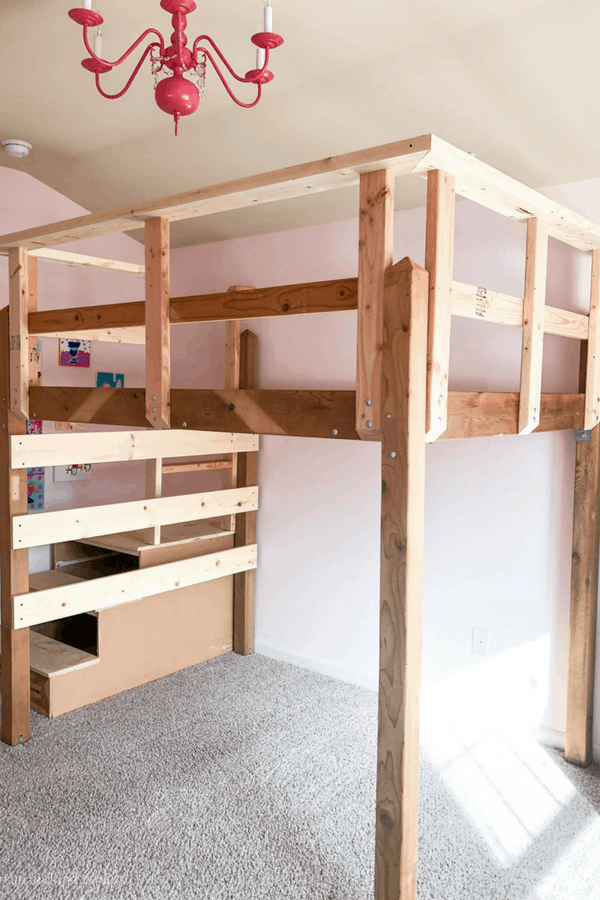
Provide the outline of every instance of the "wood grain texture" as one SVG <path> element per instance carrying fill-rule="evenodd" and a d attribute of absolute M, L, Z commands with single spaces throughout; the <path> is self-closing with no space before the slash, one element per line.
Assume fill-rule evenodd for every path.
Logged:
<path fill-rule="evenodd" d="M 600 527 L 600 429 L 593 428 L 590 442 L 576 442 L 576 455 L 573 518 L 573 536 L 567 689 L 567 705 L 565 757 L 569 762 L 586 767 L 592 760 L 592 726 L 594 687 L 596 623 L 597 618 Z"/>
<path fill-rule="evenodd" d="M 170 309 L 170 224 L 166 218 L 155 218 L 147 221 L 145 227 L 146 278 L 145 320 L 146 330 L 146 416 L 150 424 L 156 428 L 170 428 Z"/>
<path fill-rule="evenodd" d="M 585 403 L 584 429 L 590 430 L 596 427 L 600 421 L 600 249 L 592 250 L 592 264 L 590 298 L 589 333 L 586 358 Z"/>
<path fill-rule="evenodd" d="M 25 249 L 14 249 L 9 252 L 9 300 L 10 354 L 10 410 L 18 418 L 25 419 L 29 418 L 29 332 L 28 327 L 29 305 L 29 267 L 27 253 Z"/>
<path fill-rule="evenodd" d="M 519 434 L 528 434 L 538 427 L 540 415 L 542 375 L 545 301 L 547 264 L 548 231 L 545 223 L 536 218 L 527 221 L 527 234 L 524 301 L 523 312 L 523 327 L 519 421 Z"/>
<path fill-rule="evenodd" d="M 145 277 L 145 266 L 137 264 L 130 263 L 54 249 L 41 248 L 30 250 L 29 257 L 46 261 L 77 268 L 92 268 L 132 275 L 138 277 Z"/>
<path fill-rule="evenodd" d="M 146 499 L 155 499 L 162 496 L 162 479 L 163 473 L 162 458 L 157 458 L 146 460 L 145 469 L 145 495 Z M 161 528 L 160 524 L 152 527 L 149 531 L 151 538 L 150 542 L 156 545 L 161 543 Z"/>
<path fill-rule="evenodd" d="M 240 320 L 225 321 L 224 375 L 224 388 L 229 389 L 240 389 Z M 237 483 L 238 454 L 232 454 L 228 483 L 230 487 L 235 487 Z M 230 517 L 229 526 L 231 530 L 235 530 L 235 517 Z"/>
<path fill-rule="evenodd" d="M 78 509 L 65 509 L 42 512 L 34 516 L 28 514 L 13 517 L 13 534 L 12 541 L 14 549 L 50 544 L 56 541 L 77 541 L 105 534 L 152 528 L 158 525 L 166 525 L 212 518 L 232 513 L 258 509 L 258 487 L 248 487 L 202 492 L 177 496 L 106 504 Z"/>
<path fill-rule="evenodd" d="M 38 266 L 36 257 L 28 256 L 28 314 L 37 311 L 38 305 Z M 38 336 L 29 334 L 28 340 L 29 356 L 29 385 L 41 385 L 40 356 L 38 348 Z"/>
<path fill-rule="evenodd" d="M 445 440 L 475 437 L 489 437 L 499 435 L 518 435 L 519 393 L 509 393 L 450 392 L 448 407 L 448 427 L 440 439 Z M 569 430 L 583 427 L 584 401 L 584 394 L 543 394 L 541 400 L 541 419 L 536 431 L 550 431 Z"/>
<path fill-rule="evenodd" d="M 455 193 L 455 177 L 447 172 L 435 170 L 428 173 L 425 266 L 429 274 L 428 359 L 427 392 L 427 441 L 435 441 L 445 430 L 447 425 L 448 379 L 450 355 L 451 301 L 454 245 Z"/>
<path fill-rule="evenodd" d="M 29 634 L 27 629 L 19 632 L 12 629 L 12 594 L 27 592 L 29 587 L 27 550 L 11 551 L 10 540 L 13 515 L 23 515 L 27 513 L 27 495 L 26 472 L 10 470 L 9 434 L 23 434 L 26 430 L 26 420 L 18 419 L 10 412 L 8 400 L 9 376 L 9 333 L 8 310 L 3 308 L 0 313 L 0 533 L 2 537 L 0 544 L 1 634 L 2 678 L 1 684 L 2 702 L 1 739 L 12 746 L 29 739 L 30 675 L 30 657 Z"/>
<path fill-rule="evenodd" d="M 255 569 L 238 573 L 234 577 L 234 615 L 233 650 L 240 655 L 249 655 L 254 652 L 255 636 Z M 259 388 L 258 375 L 258 337 L 252 332 L 245 329 L 240 338 L 240 389 L 255 389 Z M 258 484 L 258 452 L 238 453 L 237 483 L 238 487 L 249 487 Z M 235 517 L 235 546 L 243 546 L 256 543 L 257 512 L 247 512 Z"/>
<path fill-rule="evenodd" d="M 391 416 L 383 422 L 382 465 L 380 663 L 376 844 L 375 900 L 415 900 L 417 863 L 420 683 L 421 675 L 422 583 L 424 530 L 425 452 L 425 389 L 427 374 L 427 352 L 428 273 L 410 259 L 404 259 L 391 269 L 386 280 L 382 393 L 384 414 Z"/>
<path fill-rule="evenodd" d="M 383 301 L 385 273 L 393 263 L 394 177 L 392 171 L 383 169 L 375 172 L 361 174 L 360 181 L 358 275 L 357 362 L 356 397 L 356 430 L 362 439 L 381 440 L 381 378 L 383 331 Z"/>
<path fill-rule="evenodd" d="M 352 310 L 357 308 L 358 278 L 254 289 L 239 288 L 235 291 L 170 299 L 170 319 L 172 324 L 178 324 L 298 315 Z M 89 336 L 96 330 L 104 335 L 105 340 L 111 339 L 110 330 L 115 331 L 114 339 L 138 340 L 139 334 L 121 330 L 143 328 L 145 321 L 144 302 L 135 302 L 41 311 L 31 317 L 29 323 L 30 332 L 38 334 L 68 334 L 82 332 Z"/>
<path fill-rule="evenodd" d="M 100 610 L 140 600 L 146 597 L 232 575 L 239 571 L 256 566 L 257 547 L 253 545 L 164 564 L 146 569 L 135 570 L 90 580 L 84 592 L 75 584 L 13 597 L 13 620 L 16 628 L 25 630 L 32 625 L 95 610 Z"/>
<path fill-rule="evenodd" d="M 453 281 L 452 292 L 452 315 L 499 324 L 522 327 L 523 323 L 523 299 L 478 287 Z M 552 334 L 579 340 L 587 340 L 589 331 L 588 316 L 545 305 L 543 330 L 545 334 Z"/>

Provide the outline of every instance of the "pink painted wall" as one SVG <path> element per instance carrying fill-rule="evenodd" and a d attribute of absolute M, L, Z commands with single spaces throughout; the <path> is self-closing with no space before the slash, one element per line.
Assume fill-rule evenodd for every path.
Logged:
<path fill-rule="evenodd" d="M 530 727 L 563 732 L 564 722 L 574 445 L 571 434 L 561 433 L 434 444 L 427 447 L 426 550 L 424 613 L 424 681 L 433 690 L 462 673 L 475 685 L 487 678 L 490 704 L 502 701 Z M 263 437 L 260 470 L 262 505 L 259 517 L 260 563 L 257 586 L 257 650 L 373 687 L 378 676 L 379 447 L 369 443 Z M 271 285 L 342 277 L 356 273 L 357 222 L 349 222 L 176 250 L 172 255 L 172 294 L 225 290 L 231 284 Z M 246 323 L 260 335 L 262 387 L 347 388 L 354 387 L 356 314 L 345 313 Z M 455 279 L 518 295 L 522 292 L 524 265 L 524 227 L 462 201 L 457 208 Z M 519 380 L 520 330 L 465 320 L 453 320 L 451 385 L 454 389 L 517 390 Z M 129 277 L 40 264 L 40 308 L 140 299 L 143 283 Z M 0 168 L 0 232 L 7 232 L 85 212 L 24 174 Z M 209 387 L 222 385 L 224 325 L 173 328 L 173 386 Z M 56 340 L 43 341 L 43 379 L 46 384 L 92 384 L 95 370 L 124 371 L 128 387 L 143 384 L 143 348 L 96 345 L 91 371 L 58 369 Z M 107 502 L 142 495 L 143 468 L 97 467 L 93 483 L 47 486 L 48 507 Z M 586 313 L 590 262 L 582 255 L 551 241 L 548 303 Z M 547 337 L 543 390 L 576 390 L 578 346 L 569 340 Z M 407 255 L 423 262 L 424 210 L 416 210 L 396 215 L 395 260 Z M 143 248 L 124 234 L 80 242 L 75 249 L 140 262 Z M 592 217 L 600 215 L 600 186 L 595 182 L 554 190 Z M 490 634 L 490 659 L 471 655 L 471 628 L 486 628 Z M 190 491 L 190 484 L 173 480 L 168 492 Z M 600 707 L 597 702 L 595 742 L 600 746 Z M 6 303 L 6 278 L 0 278 L 0 303 Z M 33 564 L 45 564 L 38 553 Z"/>

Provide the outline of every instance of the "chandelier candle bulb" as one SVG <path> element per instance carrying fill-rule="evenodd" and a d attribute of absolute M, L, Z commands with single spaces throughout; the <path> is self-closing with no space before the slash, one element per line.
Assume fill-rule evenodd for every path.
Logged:
<path fill-rule="evenodd" d="M 256 53 L 256 67 L 258 70 L 262 69 L 265 63 L 265 48 L 257 48 Z"/>
<path fill-rule="evenodd" d="M 94 52 L 96 56 L 101 57 L 102 55 L 102 36 L 99 32 L 95 35 L 94 42 Z"/>
<path fill-rule="evenodd" d="M 84 0 L 83 7 L 85 9 L 91 10 L 92 8 L 92 0 Z"/>
<path fill-rule="evenodd" d="M 264 7 L 264 31 L 271 33 L 273 30 L 273 22 L 272 7 L 270 3 L 270 0 L 266 0 Z"/>

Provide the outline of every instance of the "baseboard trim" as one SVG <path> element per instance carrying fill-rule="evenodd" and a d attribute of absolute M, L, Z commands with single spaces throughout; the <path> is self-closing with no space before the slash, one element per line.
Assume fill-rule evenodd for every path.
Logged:
<path fill-rule="evenodd" d="M 310 656 L 301 655 L 287 648 L 277 647 L 264 642 L 255 642 L 255 653 L 274 659 L 292 664 L 304 669 L 312 671 L 377 692 L 378 688 L 378 680 L 376 676 L 371 676 L 367 673 L 358 672 L 341 667 L 322 659 Z"/>

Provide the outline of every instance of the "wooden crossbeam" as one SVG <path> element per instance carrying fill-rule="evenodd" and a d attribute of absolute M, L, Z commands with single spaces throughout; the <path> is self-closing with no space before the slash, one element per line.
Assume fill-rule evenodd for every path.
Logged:
<path fill-rule="evenodd" d="M 451 301 L 453 262 L 455 205 L 455 177 L 447 172 L 436 170 L 428 172 L 425 266 L 429 274 L 429 301 L 427 355 L 428 363 L 426 400 L 427 440 L 434 441 L 445 431 L 447 423 L 448 381 L 450 351 Z"/>
<path fill-rule="evenodd" d="M 71 433 L 66 437 L 60 434 L 20 435 L 11 438 L 11 463 L 14 469 L 61 465 L 68 465 L 74 458 L 93 463 L 98 463 L 208 455 L 220 453 L 252 451 L 258 449 L 258 439 L 255 435 L 205 431 L 200 432 L 172 429 L 162 432 L 151 431 L 100 433 Z"/>
<path fill-rule="evenodd" d="M 357 308 L 358 278 L 349 278 L 330 281 L 255 289 L 240 289 L 223 293 L 174 298 L 170 300 L 170 324 L 187 324 L 204 322 L 285 316 L 352 310 Z M 133 329 L 143 329 L 145 320 L 144 303 L 139 301 L 106 305 L 41 311 L 30 318 L 29 326 L 31 333 L 54 336 L 84 332 L 87 337 L 97 330 L 109 336 L 101 339 L 110 340 L 111 332 L 122 338 L 136 338 L 139 333 Z"/>
<path fill-rule="evenodd" d="M 145 277 L 145 265 L 140 265 L 60 250 L 47 248 L 32 249 L 28 255 L 41 260 L 78 268 L 90 268 L 132 275 L 138 277 Z"/>
<path fill-rule="evenodd" d="M 102 535 L 139 530 L 164 525 L 200 520 L 258 509 L 258 488 L 254 486 L 198 493 L 172 497 L 162 497 L 75 509 L 59 510 L 41 513 L 34 516 L 17 516 L 12 518 L 12 549 L 22 549 L 62 541 L 81 540 Z"/>
<path fill-rule="evenodd" d="M 77 583 L 32 593 L 18 594 L 12 598 L 12 614 L 10 618 L 16 630 L 56 619 L 108 608 L 143 599 L 150 596 L 231 575 L 237 572 L 256 567 L 257 549 L 255 545 L 228 550 L 95 579 L 86 582 L 85 591 Z"/>
<path fill-rule="evenodd" d="M 356 429 L 361 438 L 381 439 L 381 376 L 383 333 L 383 300 L 385 272 L 392 266 L 393 256 L 394 179 L 391 170 L 383 169 L 375 172 L 362 174 L 360 180 L 357 348 L 356 409 Z"/>
<path fill-rule="evenodd" d="M 426 175 L 429 170 L 441 170 L 455 176 L 457 194 L 520 222 L 535 216 L 547 222 L 550 235 L 584 251 L 600 247 L 600 226 L 433 135 L 424 135 L 409 139 L 217 185 L 206 187 L 103 213 L 89 215 L 0 237 L 0 250 L 21 246 L 35 249 L 108 233 L 140 228 L 148 218 L 160 216 L 174 221 L 272 202 L 357 184 L 362 173 L 386 168 L 392 170 L 395 176 L 413 173 Z"/>
<path fill-rule="evenodd" d="M 146 221 L 145 232 L 146 275 L 145 287 L 146 291 L 145 308 L 146 342 L 146 415 L 149 423 L 156 428 L 170 428 L 170 320 L 169 316 L 170 290 L 170 224 L 167 218 L 153 218 Z"/>
<path fill-rule="evenodd" d="M 249 434 L 286 434 L 291 436 L 320 437 L 336 439 L 359 439 L 354 427 L 355 413 L 355 391 L 243 391 L 235 392 L 174 389 L 172 393 L 173 427 L 180 427 L 185 420 L 189 429 L 213 431 L 217 429 Z M 31 387 L 32 407 L 42 419 L 137 427 L 145 424 L 143 392 L 135 389 L 109 389 L 79 388 Z M 517 434 L 519 393 L 450 392 L 448 400 L 448 427 L 443 439 L 511 434 Z M 584 394 L 542 394 L 541 419 L 537 431 L 569 430 L 584 427 Z M 244 407 L 254 411 L 245 422 Z M 236 400 L 241 407 L 236 413 Z"/>
<path fill-rule="evenodd" d="M 453 282 L 451 300 L 452 315 L 498 324 L 522 327 L 524 299 L 457 282 Z M 588 316 L 545 305 L 544 310 L 543 330 L 545 334 L 551 334 L 583 341 L 588 339 Z"/>
<path fill-rule="evenodd" d="M 523 312 L 523 326 L 519 423 L 519 434 L 530 434 L 539 425 L 541 398 L 545 301 L 546 285 L 548 237 L 547 225 L 538 219 L 530 219 L 527 224 L 527 241 L 525 275 L 525 290 Z"/>
<path fill-rule="evenodd" d="M 589 336 L 587 345 L 585 391 L 585 408 L 584 429 L 590 430 L 596 427 L 600 421 L 600 249 L 592 250 L 592 265 L 590 299 L 589 330 Z"/>
<path fill-rule="evenodd" d="M 231 459 L 225 459 L 223 460 L 195 461 L 191 462 L 170 464 L 163 464 L 162 471 L 163 474 L 178 474 L 199 471 L 205 471 L 229 469 L 233 466 Z"/>

